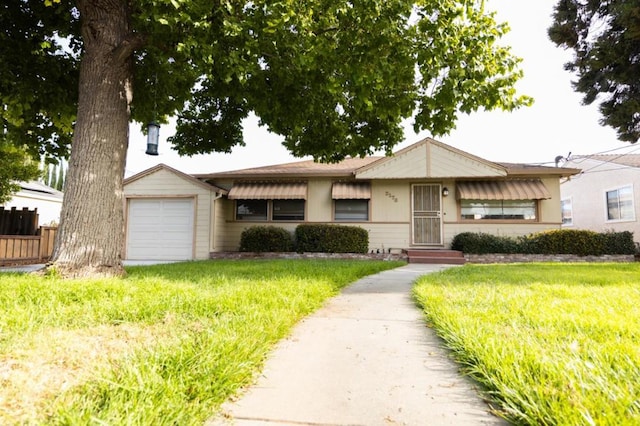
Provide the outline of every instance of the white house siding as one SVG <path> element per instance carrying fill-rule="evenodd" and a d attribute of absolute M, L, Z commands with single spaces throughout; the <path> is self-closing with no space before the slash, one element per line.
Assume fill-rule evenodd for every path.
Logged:
<path fill-rule="evenodd" d="M 2 205 L 6 209 L 10 209 L 14 206 L 17 210 L 21 210 L 26 207 L 31 210 L 37 209 L 38 217 L 38 224 L 42 226 L 58 224 L 60 220 L 60 215 L 63 199 L 63 193 L 38 182 L 31 182 L 19 183 L 24 187 L 12 196 L 12 198 Z M 49 193 L 43 191 L 50 191 Z"/>
<path fill-rule="evenodd" d="M 574 167 L 582 169 L 584 173 L 573 177 L 561 185 L 561 199 L 571 199 L 573 221 L 571 225 L 563 225 L 564 228 L 592 230 L 598 232 L 614 231 L 618 232 L 627 231 L 633 232 L 635 241 L 640 240 L 640 168 L 586 159 L 581 159 L 575 162 L 566 163 L 565 167 Z M 607 221 L 606 195 L 607 191 L 618 189 L 627 186 L 633 186 L 634 220 L 616 221 Z"/>
<path fill-rule="evenodd" d="M 211 215 L 214 193 L 203 186 L 182 177 L 165 169 L 161 169 L 155 172 L 128 183 L 123 189 L 127 200 L 138 198 L 178 198 L 193 197 L 195 204 L 194 237 L 194 259 L 209 259 L 209 242 Z"/>

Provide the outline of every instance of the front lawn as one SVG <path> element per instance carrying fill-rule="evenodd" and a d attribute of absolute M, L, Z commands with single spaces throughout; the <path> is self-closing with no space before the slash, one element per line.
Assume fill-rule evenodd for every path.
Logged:
<path fill-rule="evenodd" d="M 429 323 L 444 339 L 462 365 L 463 370 L 482 383 L 500 415 L 517 424 L 544 425 L 640 425 L 640 265 L 636 263 L 623 264 L 545 264 L 469 265 L 422 277 L 414 290 L 418 302 L 423 307 Z"/>
<path fill-rule="evenodd" d="M 127 268 L 129 275 L 126 279 L 66 280 L 22 274 L 0 274 L 0 424 L 18 424 L 201 425 L 228 398 L 254 378 L 274 344 L 288 334 L 295 323 L 318 308 L 344 286 L 364 276 L 402 265 L 398 262 L 330 260 L 253 260 L 249 261 L 205 261 Z"/>

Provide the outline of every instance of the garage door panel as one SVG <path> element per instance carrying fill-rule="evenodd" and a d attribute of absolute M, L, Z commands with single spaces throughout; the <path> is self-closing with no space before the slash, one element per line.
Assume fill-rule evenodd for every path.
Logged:
<path fill-rule="evenodd" d="M 129 203 L 127 253 L 127 258 L 134 260 L 184 260 L 193 258 L 194 203 L 193 199 L 132 199 Z"/>

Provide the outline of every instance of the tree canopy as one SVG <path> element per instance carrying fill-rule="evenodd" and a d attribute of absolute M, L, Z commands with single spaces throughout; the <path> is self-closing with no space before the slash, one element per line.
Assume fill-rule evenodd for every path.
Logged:
<path fill-rule="evenodd" d="M 54 263 L 118 266 L 122 248 L 122 180 L 128 144 L 128 121 L 166 123 L 169 117 L 177 117 L 176 133 L 169 140 L 181 155 L 231 151 L 234 146 L 243 145 L 242 122 L 253 111 L 270 131 L 284 136 L 284 144 L 295 157 L 309 155 L 320 161 L 337 161 L 348 156 L 363 156 L 380 149 L 390 153 L 403 136 L 401 121 L 414 116 L 416 131 L 429 130 L 435 137 L 453 130 L 458 114 L 483 109 L 511 110 L 532 103 L 530 98 L 516 94 L 514 85 L 522 75 L 517 58 L 498 42 L 509 26 L 495 22 L 494 15 L 484 9 L 484 0 L 373 0 L 368 2 L 279 0 L 228 1 L 224 0 L 4 0 L 0 6 L 0 114 L 6 139 L 18 146 L 27 146 L 31 155 L 70 156 L 61 223 L 54 251 Z M 87 216 L 100 223 L 100 232 L 85 223 Z"/>
<path fill-rule="evenodd" d="M 13 194 L 20 190 L 19 181 L 29 181 L 39 177 L 41 173 L 37 162 L 36 162 L 26 154 L 24 150 L 17 147 L 4 141 L 0 140 L 0 205 L 11 199 Z"/>
<path fill-rule="evenodd" d="M 583 100 L 585 104 L 599 103 L 599 109 L 602 116 L 601 124 L 614 128 L 620 140 L 635 143 L 640 139 L 640 6 L 638 2 L 624 0 L 594 1 L 572 0 L 559 0 L 554 9 L 553 22 L 547 33 L 555 44 L 574 51 L 573 59 L 565 65 L 566 69 L 576 74 L 577 80 L 572 83 L 576 91 L 584 94 Z"/>

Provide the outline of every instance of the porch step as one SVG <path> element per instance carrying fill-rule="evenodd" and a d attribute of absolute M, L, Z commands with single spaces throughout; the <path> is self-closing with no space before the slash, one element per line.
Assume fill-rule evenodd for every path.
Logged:
<path fill-rule="evenodd" d="M 461 251 L 440 249 L 410 249 L 406 251 L 409 263 L 436 264 L 456 264 L 460 265 L 465 263 L 465 259 L 463 254 Z"/>

